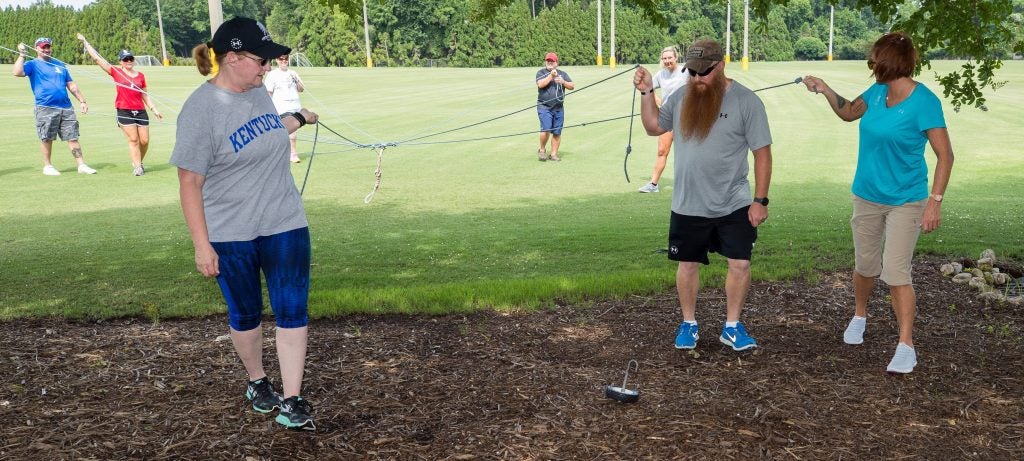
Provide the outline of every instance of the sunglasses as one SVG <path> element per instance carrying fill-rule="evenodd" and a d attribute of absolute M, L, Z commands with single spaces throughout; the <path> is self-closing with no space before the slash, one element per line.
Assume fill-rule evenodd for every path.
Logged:
<path fill-rule="evenodd" d="M 696 72 L 695 70 L 688 68 L 686 69 L 691 77 L 704 77 L 710 74 L 717 66 L 719 62 L 715 62 L 714 64 L 702 72 Z"/>
<path fill-rule="evenodd" d="M 867 66 L 869 70 L 874 70 L 876 63 L 877 62 L 872 59 L 869 59 L 867 62 Z"/>
<path fill-rule="evenodd" d="M 261 66 L 266 66 L 269 64 L 270 60 L 269 58 L 263 58 L 255 57 L 247 55 L 240 53 L 236 53 L 239 54 L 239 55 L 260 63 Z"/>
<path fill-rule="evenodd" d="M 279 61 L 288 61 L 288 58 L 280 57 L 276 59 Z"/>
<path fill-rule="evenodd" d="M 45 44 L 38 46 L 43 49 L 50 49 L 51 47 L 51 45 L 49 44 Z"/>
<path fill-rule="evenodd" d="M 135 60 L 135 58 L 133 57 L 127 57 L 123 59 L 122 58 L 121 62 L 134 62 Z"/>

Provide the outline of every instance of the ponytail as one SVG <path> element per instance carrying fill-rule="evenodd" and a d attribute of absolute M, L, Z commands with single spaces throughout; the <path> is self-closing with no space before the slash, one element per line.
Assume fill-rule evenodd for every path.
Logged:
<path fill-rule="evenodd" d="M 201 75 L 206 76 L 214 73 L 217 66 L 213 60 L 220 61 L 221 57 L 211 58 L 214 54 L 208 43 L 202 43 L 192 48 L 192 56 Z"/>

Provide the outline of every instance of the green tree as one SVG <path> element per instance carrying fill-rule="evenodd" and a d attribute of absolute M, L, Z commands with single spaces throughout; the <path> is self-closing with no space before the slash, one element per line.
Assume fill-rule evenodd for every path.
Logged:
<path fill-rule="evenodd" d="M 794 52 L 796 59 L 803 60 L 819 60 L 825 58 L 827 54 L 827 46 L 819 38 L 812 36 L 805 36 L 796 41 L 794 45 Z"/>

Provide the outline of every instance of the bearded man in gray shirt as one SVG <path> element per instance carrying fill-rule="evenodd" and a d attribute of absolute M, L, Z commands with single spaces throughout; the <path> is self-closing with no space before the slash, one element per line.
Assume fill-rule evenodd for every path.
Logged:
<path fill-rule="evenodd" d="M 719 43 L 709 40 L 699 40 L 687 49 L 685 65 L 690 80 L 685 90 L 677 91 L 667 98 L 659 109 L 654 98 L 651 74 L 641 66 L 635 73 L 634 84 L 641 95 L 641 116 L 648 135 L 657 136 L 669 131 L 674 132 L 674 185 L 669 235 L 669 259 L 678 262 L 677 287 L 683 320 L 676 332 L 675 347 L 679 349 L 694 349 L 699 337 L 695 316 L 700 264 L 709 264 L 708 252 L 717 252 L 728 259 L 728 272 L 726 280 L 727 314 L 720 341 L 738 351 L 758 347 L 739 319 L 750 285 L 750 259 L 757 236 L 757 227 L 767 219 L 768 192 L 771 173 L 771 136 L 763 103 L 751 90 L 726 77 L 724 55 Z M 748 152 L 753 152 L 755 193 L 750 192 Z"/>

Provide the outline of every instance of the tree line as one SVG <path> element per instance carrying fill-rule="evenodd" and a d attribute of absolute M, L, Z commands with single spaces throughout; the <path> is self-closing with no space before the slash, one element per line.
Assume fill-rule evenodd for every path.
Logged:
<path fill-rule="evenodd" d="M 597 0 L 516 0 L 501 2 L 489 16 L 479 14 L 483 0 L 367 0 L 372 60 L 378 66 L 446 65 L 463 67 L 538 66 L 546 51 L 557 51 L 564 65 L 588 65 L 596 63 Z M 138 55 L 162 56 L 155 1 L 98 0 L 79 10 L 42 0 L 26 8 L 8 7 L 0 11 L 0 43 L 13 50 L 18 42 L 30 43 L 39 36 L 54 38 L 54 56 L 73 64 L 90 62 L 75 38 L 76 31 L 85 34 L 101 54 L 111 59 L 124 47 Z M 361 1 L 348 0 L 223 0 L 224 17 L 247 16 L 263 20 L 276 40 L 302 52 L 315 66 L 364 66 L 366 59 Z M 616 2 L 615 35 L 615 60 L 620 63 L 655 63 L 664 45 L 685 45 L 702 36 L 725 40 L 727 2 L 732 2 L 732 57 L 738 61 L 742 52 L 743 0 L 665 0 L 651 4 L 664 21 L 652 21 L 648 11 L 633 2 L 621 0 Z M 748 50 L 752 61 L 818 60 L 827 58 L 831 2 L 824 0 L 791 0 L 774 5 L 766 17 L 751 18 Z M 862 59 L 873 41 L 903 15 L 913 14 L 915 4 L 909 0 L 885 23 L 865 7 L 858 9 L 839 2 L 835 7 L 833 53 L 834 59 Z M 211 38 L 206 0 L 161 0 L 160 4 L 168 53 L 173 64 L 190 64 L 190 48 Z M 611 49 L 609 3 L 604 0 L 602 11 L 602 46 L 605 62 Z M 1024 0 L 1012 0 L 1014 16 L 1006 20 L 1020 22 Z M 1002 59 L 1014 56 L 1010 42 L 992 52 Z M 930 58 L 952 57 L 940 46 L 927 51 Z M 4 53 L 3 62 L 13 62 L 14 53 Z"/>

